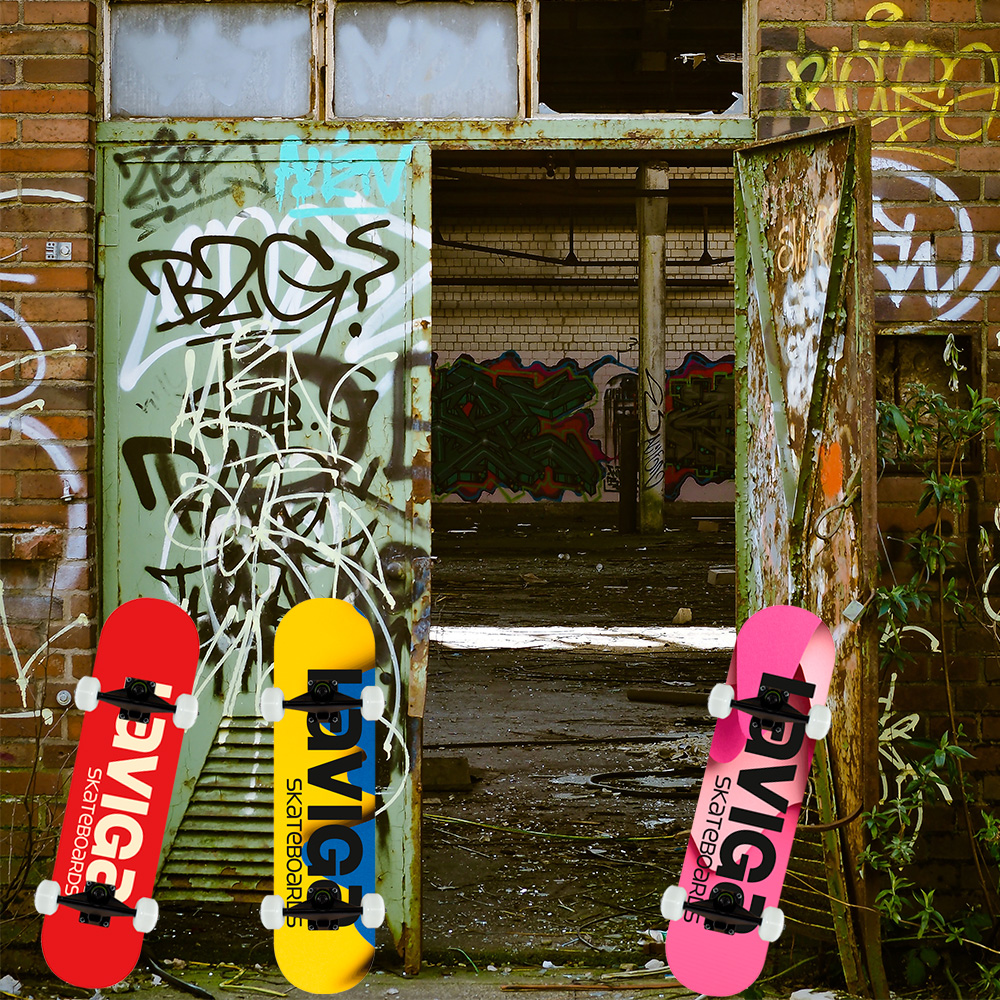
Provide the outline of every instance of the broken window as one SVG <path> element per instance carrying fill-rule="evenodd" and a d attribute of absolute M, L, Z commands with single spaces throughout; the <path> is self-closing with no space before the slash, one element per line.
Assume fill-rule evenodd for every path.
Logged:
<path fill-rule="evenodd" d="M 743 7 L 741 0 L 570 0 L 541 0 L 539 9 L 538 76 L 539 112 L 546 113 L 625 114 L 656 113 L 742 113 L 743 73 L 742 63 Z"/>

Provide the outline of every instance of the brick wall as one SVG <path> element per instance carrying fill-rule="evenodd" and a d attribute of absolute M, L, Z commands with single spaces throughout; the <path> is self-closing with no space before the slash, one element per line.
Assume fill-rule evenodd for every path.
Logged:
<path fill-rule="evenodd" d="M 1000 398 L 1000 2 L 990 0 L 758 0 L 754 30 L 759 51 L 755 66 L 761 137 L 864 117 L 872 126 L 877 377 L 880 396 L 899 400 L 908 383 L 919 380 L 948 392 L 942 353 L 946 333 L 954 333 L 963 351 L 966 384 Z M 948 621 L 947 632 L 957 715 L 977 760 L 968 763 L 977 794 L 994 804 L 1000 801 L 1000 701 L 995 693 L 1000 671 L 996 645 L 987 633 Z M 938 862 L 921 870 L 921 886 L 939 890 L 936 899 L 981 903 L 964 828 L 956 809 L 944 806 L 926 815 L 927 845 L 923 858 Z M 913 637 L 914 663 L 901 669 L 894 709 L 921 713 L 921 728 L 936 737 L 949 726 L 940 656 L 928 654 L 926 641 Z M 879 480 L 879 522 L 898 580 L 913 572 L 903 537 L 934 519 L 914 514 L 922 488 L 918 477 L 889 471 Z M 949 528 L 975 538 L 981 525 L 990 533 L 994 563 L 1000 556 L 993 512 L 1000 497 L 999 456 L 991 449 L 978 469 L 967 517 L 949 517 Z"/>
<path fill-rule="evenodd" d="M 2 60 L 0 64 L 0 157 L 0 380 L 0 545 L 4 618 L 17 653 L 0 643 L 0 703 L 4 717 L 2 828 L 0 883 L 11 879 L 10 859 L 24 853 L 26 812 L 18 798 L 31 791 L 42 825 L 47 826 L 66 772 L 61 770 L 79 732 L 79 715 L 69 717 L 55 696 L 89 670 L 95 633 L 90 623 L 95 612 L 93 546 L 94 160 L 96 5 L 86 0 L 1 0 Z M 47 261 L 47 242 L 68 243 L 69 256 Z M 39 733 L 47 734 L 38 775 L 32 772 Z M 85 624 L 71 624 L 82 614 Z"/>

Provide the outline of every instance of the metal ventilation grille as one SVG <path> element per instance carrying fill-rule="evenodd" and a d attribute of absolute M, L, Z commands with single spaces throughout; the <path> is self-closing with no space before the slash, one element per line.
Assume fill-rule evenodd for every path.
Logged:
<path fill-rule="evenodd" d="M 271 727 L 261 725 L 255 716 L 239 716 L 223 720 L 163 869 L 157 891 L 158 902 L 256 902 L 272 887 L 273 736 Z"/>

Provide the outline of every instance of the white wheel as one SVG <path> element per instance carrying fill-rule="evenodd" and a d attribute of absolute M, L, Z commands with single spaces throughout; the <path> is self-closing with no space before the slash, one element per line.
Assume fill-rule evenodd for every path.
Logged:
<path fill-rule="evenodd" d="M 825 738 L 829 732 L 832 721 L 832 715 L 826 704 L 817 704 L 810 707 L 808 723 L 806 725 L 806 735 L 813 740 L 817 741 Z"/>
<path fill-rule="evenodd" d="M 783 911 L 777 907 L 766 907 L 762 913 L 762 919 L 758 931 L 760 938 L 766 942 L 775 942 L 783 931 L 784 921 Z"/>
<path fill-rule="evenodd" d="M 361 696 L 362 705 L 361 709 L 362 717 L 367 721 L 376 721 L 383 716 L 385 707 L 385 697 L 380 688 L 370 685 L 362 689 Z"/>
<path fill-rule="evenodd" d="M 267 895 L 262 901 L 260 911 L 261 920 L 264 927 L 269 930 L 277 930 L 284 924 L 285 920 L 283 909 L 284 905 L 281 897 L 277 895 Z"/>
<path fill-rule="evenodd" d="M 198 700 L 193 694 L 181 694 L 177 697 L 173 719 L 175 727 L 185 731 L 193 726 L 198 716 Z"/>
<path fill-rule="evenodd" d="M 708 703 L 708 710 L 710 715 L 719 719 L 725 719 L 730 715 L 732 702 L 734 698 L 734 690 L 732 686 L 720 683 L 714 686 L 709 696 Z"/>
<path fill-rule="evenodd" d="M 661 899 L 661 912 L 666 920 L 673 921 L 682 919 L 687 895 L 686 891 L 682 886 L 672 885 L 665 890 Z"/>
<path fill-rule="evenodd" d="M 141 897 L 136 904 L 136 913 L 133 919 L 133 927 L 140 933 L 147 933 L 153 930 L 158 920 L 158 905 L 154 899 L 147 897 Z"/>
<path fill-rule="evenodd" d="M 36 889 L 34 903 L 36 911 L 47 916 L 55 913 L 58 907 L 59 885 L 55 880 L 42 880 Z"/>
<path fill-rule="evenodd" d="M 284 698 L 282 688 L 272 687 L 263 691 L 261 697 L 261 716 L 267 723 L 275 723 L 281 720 L 284 714 Z"/>
<path fill-rule="evenodd" d="M 385 902 L 378 893 L 368 893 L 363 896 L 361 901 L 362 909 L 361 921 L 366 928 L 373 929 L 381 926 L 385 917 Z"/>
<path fill-rule="evenodd" d="M 85 676 L 78 681 L 75 691 L 75 704 L 81 711 L 88 712 L 93 711 L 97 706 L 101 688 L 99 679 L 92 676 Z"/>

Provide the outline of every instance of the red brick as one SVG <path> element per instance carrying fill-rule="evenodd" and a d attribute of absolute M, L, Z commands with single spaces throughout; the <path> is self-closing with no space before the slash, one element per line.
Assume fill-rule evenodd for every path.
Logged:
<path fill-rule="evenodd" d="M 949 53 L 954 50 L 954 30 L 950 28 L 929 26 L 925 24 L 915 25 L 904 22 L 889 23 L 885 22 L 870 22 L 859 30 L 859 39 L 880 46 L 887 44 L 887 53 L 902 53 L 906 51 L 908 44 L 916 43 Z"/>
<path fill-rule="evenodd" d="M 60 149 L 23 147 L 4 151 L 4 170 L 14 173 L 35 172 L 88 172 L 92 170 L 93 154 L 91 150 L 85 147 Z"/>
<path fill-rule="evenodd" d="M 11 499 L 17 496 L 18 478 L 13 473 L 5 472 L 0 472 L 0 497 L 7 499 Z"/>
<path fill-rule="evenodd" d="M 19 202 L 25 205 L 38 205 L 48 202 L 56 202 L 60 204 L 68 204 L 79 203 L 61 196 L 68 194 L 77 197 L 84 202 L 94 202 L 93 180 L 86 176 L 62 176 L 57 178 L 43 174 L 37 175 L 25 174 L 20 177 L 22 189 L 42 192 L 21 195 Z"/>
<path fill-rule="evenodd" d="M 929 304 L 921 294 L 908 294 L 903 296 L 898 306 L 886 294 L 875 294 L 875 318 L 880 321 L 911 321 L 928 322 L 933 319 L 934 315 Z"/>
<path fill-rule="evenodd" d="M 97 104 L 92 92 L 82 88 L 58 88 L 60 89 L 32 90 L 6 90 L 0 99 L 0 106 L 7 113 L 42 114 L 57 113 L 61 114 L 94 113 Z"/>
<path fill-rule="evenodd" d="M 19 11 L 19 5 L 17 0 L 3 0 L 0 3 L 0 24 L 14 24 L 18 23 Z"/>
<path fill-rule="evenodd" d="M 810 25 L 804 29 L 804 47 L 806 51 L 829 51 L 835 48 L 841 52 L 847 52 L 851 50 L 853 45 L 852 34 L 852 26 L 848 24 L 840 25 Z"/>
<path fill-rule="evenodd" d="M 875 5 L 872 0 L 833 0 L 833 20 L 842 21 L 855 21 L 864 22 L 868 11 Z M 900 8 L 906 21 L 926 21 L 926 0 L 894 0 L 896 6 Z M 888 14 L 882 13 L 876 19 L 877 23 L 886 20 Z"/>
<path fill-rule="evenodd" d="M 93 269 L 86 267 L 70 267 L 69 266 L 51 265 L 41 267 L 29 265 L 25 267 L 7 268 L 9 273 L 30 273 L 36 279 L 30 286 L 31 292 L 56 291 L 85 291 L 93 288 Z M 25 288 L 24 284 L 18 287 Z M 0 277 L 0 281 L 6 280 Z"/>
<path fill-rule="evenodd" d="M 29 0 L 25 5 L 25 23 L 54 25 L 59 24 L 88 24 L 92 26 L 96 24 L 96 5 L 86 0 L 36 0 Z"/>
<path fill-rule="evenodd" d="M 4 213 L 5 227 L 12 232 L 31 232 L 64 233 L 89 231 L 92 225 L 93 214 L 92 209 L 84 205 L 34 205 L 22 204 L 9 207 Z"/>
<path fill-rule="evenodd" d="M 22 138 L 24 142 L 86 143 L 91 139 L 92 123 L 85 118 L 53 118 L 48 117 L 39 119 L 25 119 L 22 124 Z"/>
<path fill-rule="evenodd" d="M 975 231 L 980 232 L 990 232 L 995 233 L 1000 232 L 1000 206 L 968 205 L 966 207 L 969 219 Z"/>
<path fill-rule="evenodd" d="M 974 22 L 976 18 L 976 0 L 930 0 L 930 20 L 937 23 L 944 22 Z"/>
<path fill-rule="evenodd" d="M 772 20 L 779 21 L 826 20 L 826 0 L 758 0 L 758 18 L 760 22 Z"/>
<path fill-rule="evenodd" d="M 798 27 L 787 25 L 779 26 L 764 26 L 759 33 L 759 51 L 773 51 L 794 52 L 798 50 L 799 32 Z"/>
<path fill-rule="evenodd" d="M 10 118 L 0 119 L 0 142 L 7 144 L 13 143 L 17 141 L 17 120 Z"/>
<path fill-rule="evenodd" d="M 959 163 L 962 169 L 974 171 L 988 171 L 992 173 L 1000 172 L 1000 147 L 977 145 L 971 145 L 962 148 L 959 152 Z"/>
<path fill-rule="evenodd" d="M 22 67 L 22 75 L 25 82 L 30 83 L 94 83 L 96 73 L 94 61 L 85 57 L 73 58 L 53 58 L 32 58 L 24 60 Z"/>
<path fill-rule="evenodd" d="M 46 359 L 45 378 L 49 380 L 68 381 L 81 381 L 90 379 L 90 358 L 82 355 L 51 355 Z M 30 380 L 34 378 L 38 363 L 37 359 L 21 363 L 20 370 L 20 377 L 26 380 Z"/>
<path fill-rule="evenodd" d="M 53 524 L 65 526 L 67 518 L 66 505 L 59 503 L 50 504 L 17 504 L 6 516 L 16 517 L 19 523 L 32 524 Z"/>
<path fill-rule="evenodd" d="M 4 48 L 7 56 L 28 55 L 79 55 L 88 53 L 91 49 L 92 37 L 88 31 L 74 30 L 45 31 L 35 30 L 8 31 L 4 36 Z"/>
<path fill-rule="evenodd" d="M 56 440 L 84 440 L 92 436 L 92 424 L 89 418 L 82 416 L 66 416 L 47 414 L 42 418 Z"/>
<path fill-rule="evenodd" d="M 93 303 L 91 298 L 81 294 L 68 294 L 57 297 L 45 295 L 35 297 L 23 296 L 21 315 L 31 324 L 36 320 L 46 322 L 81 322 L 93 320 Z"/>
<path fill-rule="evenodd" d="M 3 59 L 0 62 L 0 83 L 6 87 L 13 84 L 16 78 L 16 64 L 13 60 Z"/>
<path fill-rule="evenodd" d="M 982 21 L 988 23 L 1000 23 L 1000 0 L 981 0 L 982 5 L 981 7 Z"/>

